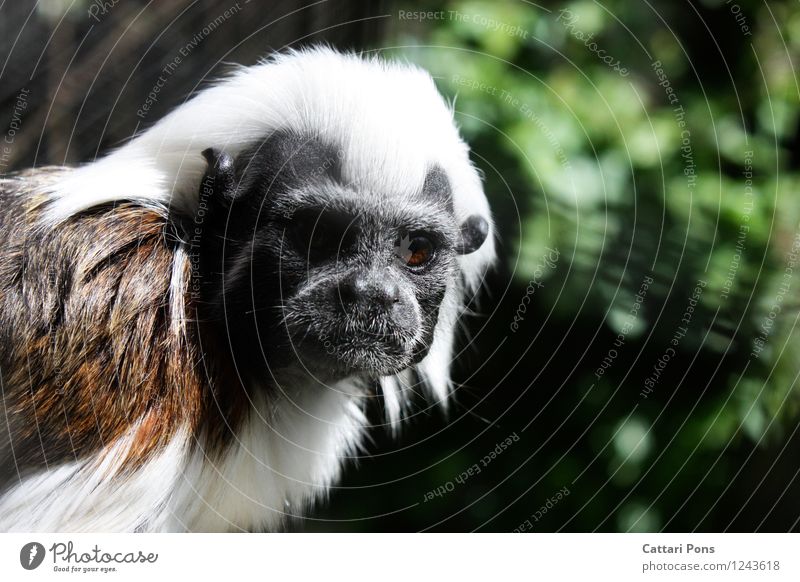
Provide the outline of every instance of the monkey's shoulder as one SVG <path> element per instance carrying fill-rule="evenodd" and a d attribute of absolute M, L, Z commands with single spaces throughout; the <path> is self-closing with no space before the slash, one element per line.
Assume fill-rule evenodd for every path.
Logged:
<path fill-rule="evenodd" d="M 93 454 L 138 426 L 131 448 L 143 459 L 183 426 L 195 424 L 200 406 L 201 379 L 192 371 L 197 357 L 181 329 L 185 321 L 185 294 L 191 270 L 187 256 L 176 257 L 178 244 L 166 213 L 161 209 L 125 202 L 94 207 L 53 225 L 41 220 L 49 201 L 36 199 L 40 190 L 30 184 L 40 178 L 32 174 L 0 182 L 4 204 L 0 219 L 4 228 L 0 256 L 0 361 L 6 393 L 5 405 L 12 418 L 16 466 L 33 467 Z"/>

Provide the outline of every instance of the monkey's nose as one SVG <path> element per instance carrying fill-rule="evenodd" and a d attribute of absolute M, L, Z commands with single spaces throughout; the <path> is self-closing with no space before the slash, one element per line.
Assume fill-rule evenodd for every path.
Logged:
<path fill-rule="evenodd" d="M 401 296 L 399 285 L 392 281 L 382 281 L 374 280 L 361 276 L 352 276 L 339 283 L 337 289 L 338 293 L 337 298 L 344 308 L 353 307 L 363 308 L 377 307 L 390 310 L 395 304 L 400 302 Z"/>

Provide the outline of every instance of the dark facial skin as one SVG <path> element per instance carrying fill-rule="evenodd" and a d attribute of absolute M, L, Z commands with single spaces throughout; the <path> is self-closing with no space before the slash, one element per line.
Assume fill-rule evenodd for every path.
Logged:
<path fill-rule="evenodd" d="M 199 260 L 194 261 L 202 283 L 198 301 L 200 318 L 217 333 L 227 337 L 238 370 L 258 378 L 282 368 L 301 367 L 327 382 L 358 374 L 372 378 L 395 373 L 420 361 L 428 352 L 447 284 L 457 276 L 456 255 L 476 251 L 485 241 L 489 228 L 484 218 L 474 215 L 459 226 L 454 218 L 449 180 L 439 166 L 430 167 L 421 193 L 410 192 L 402 201 L 360 191 L 341 180 L 339 152 L 318 141 L 287 133 L 278 133 L 236 159 L 211 149 L 203 152 L 209 164 L 200 191 L 201 208 L 205 205 L 200 237 L 193 250 Z"/>

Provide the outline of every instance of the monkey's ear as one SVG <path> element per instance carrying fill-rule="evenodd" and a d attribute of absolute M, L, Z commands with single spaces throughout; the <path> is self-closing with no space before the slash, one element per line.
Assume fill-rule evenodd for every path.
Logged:
<path fill-rule="evenodd" d="M 201 151 L 208 164 L 201 183 L 201 197 L 211 195 L 214 201 L 229 203 L 236 197 L 236 178 L 234 168 L 234 160 L 230 155 L 214 148 L 209 148 Z"/>
<path fill-rule="evenodd" d="M 457 247 L 458 254 L 464 255 L 472 253 L 478 250 L 483 244 L 488 237 L 489 229 L 489 224 L 487 220 L 478 214 L 469 216 L 461 225 L 460 230 L 461 241 Z"/>

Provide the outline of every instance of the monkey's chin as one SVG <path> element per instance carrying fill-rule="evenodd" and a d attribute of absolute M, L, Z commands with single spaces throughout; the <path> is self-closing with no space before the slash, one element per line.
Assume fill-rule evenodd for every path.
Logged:
<path fill-rule="evenodd" d="M 357 358 L 347 363 L 344 368 L 348 373 L 348 375 L 361 375 L 373 378 L 394 375 L 409 367 L 411 360 L 410 358 L 385 360 L 379 359 Z"/>

